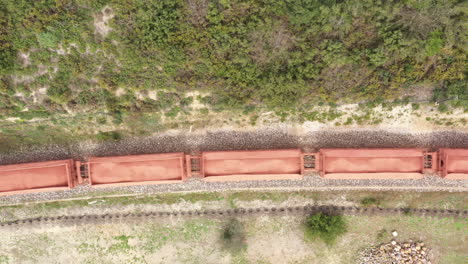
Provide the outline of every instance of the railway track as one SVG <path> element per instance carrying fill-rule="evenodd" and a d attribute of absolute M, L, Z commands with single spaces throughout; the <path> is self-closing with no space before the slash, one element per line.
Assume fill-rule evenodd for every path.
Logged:
<path fill-rule="evenodd" d="M 320 174 L 320 180 L 339 180 L 346 184 L 345 180 L 353 181 L 364 180 L 383 180 L 410 185 L 425 181 L 426 173 L 437 177 L 426 179 L 429 184 L 445 184 L 445 180 L 467 180 L 468 149 L 452 149 L 442 148 L 432 152 L 422 148 L 388 148 L 374 149 L 356 148 L 322 148 L 315 152 L 310 152 L 297 148 L 295 149 L 275 149 L 238 151 L 205 151 L 195 154 L 181 152 L 102 157 L 91 157 L 81 160 L 72 159 L 4 165 L 0 166 L 0 195 L 11 195 L 48 192 L 78 188 L 87 183 L 91 188 L 106 187 L 123 187 L 144 184 L 181 184 L 197 178 L 204 183 L 215 183 L 288 180 L 303 180 L 307 174 Z"/>
<path fill-rule="evenodd" d="M 195 210 L 179 211 L 181 210 L 167 211 L 153 211 L 138 213 L 126 213 L 104 214 L 100 215 L 96 214 L 82 215 L 66 215 L 51 217 L 42 217 L 23 219 L 13 221 L 1 222 L 0 227 L 3 228 L 25 226 L 39 226 L 43 224 L 72 224 L 70 225 L 117 222 L 125 220 L 149 219 L 171 217 L 183 217 L 187 218 L 208 216 L 218 218 L 248 216 L 263 215 L 306 215 L 321 212 L 330 214 L 349 215 L 408 215 L 428 217 L 443 217 L 464 218 L 468 217 L 468 210 L 432 209 L 392 208 L 340 206 L 323 206 L 307 205 L 305 206 L 278 207 L 243 208 L 227 209 Z"/>

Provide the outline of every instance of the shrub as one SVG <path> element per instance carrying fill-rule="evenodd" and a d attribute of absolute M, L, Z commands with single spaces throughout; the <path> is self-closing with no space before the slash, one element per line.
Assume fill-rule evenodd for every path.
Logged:
<path fill-rule="evenodd" d="M 380 204 L 380 200 L 374 197 L 368 197 L 364 198 L 360 201 L 361 205 L 365 206 L 374 205 L 378 205 Z"/>
<path fill-rule="evenodd" d="M 133 14 L 135 13 L 139 14 L 133 18 L 134 23 L 125 26 L 130 27 L 130 37 L 129 39 L 134 45 L 139 47 L 144 50 L 150 50 L 154 48 L 154 46 L 164 46 L 177 29 L 178 24 L 177 22 L 180 15 L 181 9 L 179 5 L 179 1 L 173 0 L 168 1 L 137 1 L 130 6 L 122 7 L 123 13 L 122 18 L 130 19 Z M 119 3 L 124 5 L 127 3 Z"/>
<path fill-rule="evenodd" d="M 122 137 L 122 136 L 119 132 L 115 131 L 110 131 L 112 132 L 99 132 L 98 136 L 97 134 L 97 139 L 103 141 L 117 141 L 121 139 Z"/>
<path fill-rule="evenodd" d="M 50 32 L 42 32 L 36 36 L 39 43 L 41 47 L 48 48 L 55 48 L 59 42 L 60 40 L 60 38 L 56 35 Z"/>
<path fill-rule="evenodd" d="M 47 90 L 47 94 L 51 100 L 59 104 L 64 104 L 68 103 L 71 98 L 72 94 L 72 91 L 67 86 L 57 85 L 53 85 Z"/>
<path fill-rule="evenodd" d="M 223 243 L 223 248 L 230 251 L 237 252 L 244 250 L 246 248 L 246 244 L 245 233 L 243 225 L 236 219 L 231 219 L 225 226 L 222 231 L 221 237 L 222 245 Z"/>
<path fill-rule="evenodd" d="M 448 108 L 446 104 L 440 104 L 438 107 L 438 111 L 442 113 L 444 113 L 448 111 Z"/>
<path fill-rule="evenodd" d="M 123 121 L 123 113 L 121 111 L 117 110 L 118 111 L 115 111 L 111 114 L 113 119 L 112 122 L 116 125 L 118 125 L 122 123 Z"/>
<path fill-rule="evenodd" d="M 317 238 L 322 239 L 325 243 L 329 245 L 333 244 L 338 237 L 342 235 L 347 232 L 346 224 L 342 216 L 338 215 L 330 215 L 322 213 L 318 213 L 307 217 L 305 225 L 305 238 L 309 240 L 316 240 Z"/>
<path fill-rule="evenodd" d="M 174 119 L 179 113 L 182 109 L 179 107 L 174 107 L 169 110 L 171 111 L 166 112 L 165 115 L 170 118 Z"/>
<path fill-rule="evenodd" d="M 443 35 L 441 31 L 435 31 L 431 33 L 431 36 L 427 41 L 425 48 L 425 52 L 427 56 L 433 56 L 437 54 L 443 47 L 444 43 Z"/>
<path fill-rule="evenodd" d="M 349 125 L 353 124 L 353 118 L 350 117 L 349 116 L 344 124 L 345 125 Z"/>

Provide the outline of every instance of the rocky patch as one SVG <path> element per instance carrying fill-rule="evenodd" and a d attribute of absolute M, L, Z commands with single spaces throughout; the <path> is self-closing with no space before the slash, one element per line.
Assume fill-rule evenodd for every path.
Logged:
<path fill-rule="evenodd" d="M 430 256 L 431 250 L 426 247 L 425 243 L 421 242 L 412 242 L 411 240 L 408 242 L 398 242 L 393 239 L 390 243 L 379 245 L 381 246 L 373 247 L 369 248 L 361 252 L 360 264 L 431 264 Z"/>

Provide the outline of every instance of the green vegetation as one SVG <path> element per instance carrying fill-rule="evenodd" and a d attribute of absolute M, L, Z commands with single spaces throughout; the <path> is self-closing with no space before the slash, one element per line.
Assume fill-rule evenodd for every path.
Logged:
<path fill-rule="evenodd" d="M 176 0 L 156 1 L 134 0 L 60 0 L 18 1 L 0 0 L 0 125 L 9 124 L 8 118 L 16 118 L 17 126 L 0 127 L 0 151 L 5 152 L 36 145 L 69 143 L 87 139 L 102 140 L 118 140 L 127 136 L 149 135 L 162 130 L 193 126 L 205 127 L 207 123 L 193 121 L 192 104 L 196 101 L 202 106 L 198 110 L 202 116 L 225 109 L 243 116 L 231 123 L 256 125 L 261 112 L 254 109 L 273 109 L 279 120 L 332 122 L 337 125 L 378 124 L 384 119 L 370 109 L 380 104 L 409 103 L 405 95 L 417 95 L 422 86 L 430 92 L 422 99 L 442 102 L 437 109 L 448 114 L 454 106 L 467 110 L 467 4 L 462 1 L 423 0 L 393 1 L 354 0 L 346 1 L 322 0 L 239 0 L 231 1 L 209 0 Z M 343 113 L 335 109 L 337 104 L 368 101 L 363 112 L 341 118 Z M 220 113 L 218 118 L 206 117 L 217 124 L 227 122 Z M 458 125 L 459 121 L 434 121 L 438 125 Z M 47 122 L 30 124 L 24 121 L 48 118 Z M 412 104 L 412 110 L 418 110 L 421 104 Z M 323 107 L 312 110 L 308 105 Z"/>
<path fill-rule="evenodd" d="M 331 245 L 335 242 L 337 238 L 341 236 L 347 232 L 347 228 L 344 219 L 341 215 L 330 215 L 323 213 L 318 213 L 307 217 L 305 225 L 305 238 L 312 241 L 318 238 L 322 240 L 327 244 Z"/>
<path fill-rule="evenodd" d="M 373 205 L 378 206 L 380 204 L 380 200 L 378 198 L 372 197 L 366 197 L 364 198 L 360 201 L 361 205 L 365 206 L 369 206 Z"/>
<path fill-rule="evenodd" d="M 259 103 L 274 106 L 313 102 L 319 99 L 333 102 L 398 98 L 423 83 L 436 89 L 436 99 L 466 96 L 467 28 L 466 20 L 467 4 L 457 0 L 362 1 L 286 0 L 282 1 L 250 0 L 223 1 L 189 0 L 146 1 L 142 0 L 58 1 L 16 1 L 0 0 L 0 94 L 0 113 L 5 116 L 16 116 L 27 107 L 31 111 L 50 113 L 61 113 L 97 110 L 126 114 L 146 110 L 167 110 L 173 115 L 189 102 L 184 95 L 186 91 L 205 91 L 211 95 L 203 97 L 203 101 L 215 106 L 239 106 Z M 39 89 L 46 87 L 48 91 L 34 100 Z M 157 98 L 147 96 L 152 91 L 156 92 Z"/>
<path fill-rule="evenodd" d="M 4 255 L 0 255 L 0 264 L 4 264 L 9 263 L 9 257 Z"/>
<path fill-rule="evenodd" d="M 115 235 L 114 240 L 118 242 L 113 244 L 108 248 L 109 253 L 110 252 L 128 252 L 130 249 L 131 251 L 131 246 L 129 244 L 129 239 L 133 237 L 130 236 L 122 235 L 118 236 L 116 236 Z"/>

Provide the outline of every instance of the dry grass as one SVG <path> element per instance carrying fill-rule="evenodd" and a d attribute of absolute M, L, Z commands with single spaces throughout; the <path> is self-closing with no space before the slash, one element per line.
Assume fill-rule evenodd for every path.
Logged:
<path fill-rule="evenodd" d="M 348 233 L 339 238 L 333 246 L 326 245 L 321 241 L 305 242 L 302 224 L 305 218 L 289 216 L 263 216 L 239 218 L 245 229 L 247 250 L 237 251 L 225 251 L 220 237 L 228 219 L 195 218 L 190 220 L 175 218 L 158 221 L 113 223 L 78 226 L 56 227 L 31 229 L 27 228 L 15 231 L 0 230 L 0 263 L 98 263 L 313 263 L 355 263 L 359 252 L 366 247 L 391 240 L 390 230 L 396 229 L 399 233 L 398 241 L 424 241 L 433 251 L 434 263 L 464 263 L 468 235 L 466 231 L 467 220 L 422 218 L 409 216 L 394 216 L 390 217 L 372 216 L 345 217 L 348 227 Z"/>
<path fill-rule="evenodd" d="M 359 252 L 364 248 L 391 240 L 391 230 L 398 230 L 398 241 L 424 241 L 433 251 L 434 263 L 465 263 L 468 233 L 467 229 L 468 219 L 456 220 L 449 218 L 422 218 L 409 215 L 397 216 L 344 216 L 348 232 L 337 239 L 333 245 L 328 245 L 320 240 L 310 242 L 304 239 L 304 225 L 305 217 L 285 215 L 281 216 L 270 216 L 243 216 L 237 219 L 242 227 L 243 250 L 226 250 L 222 237 L 229 223 L 229 218 L 199 218 L 185 219 L 177 217 L 163 218 L 156 221 L 128 219 L 105 224 L 69 225 L 46 225 L 34 228 L 24 226 L 20 229 L 0 229 L 0 263 L 129 263 L 314 263 L 355 263 Z M 466 193 L 369 192 L 298 192 L 239 192 L 180 194 L 167 194 L 155 196 L 104 198 L 90 205 L 88 200 L 5 207 L 1 208 L 0 215 L 3 220 L 38 216 L 87 213 L 139 212 L 158 209 L 173 210 L 297 205 L 308 203 L 350 205 L 360 205 L 364 199 L 369 207 L 375 204 L 385 207 L 397 206 L 466 209 Z"/>
<path fill-rule="evenodd" d="M 170 193 L 155 195 L 127 196 L 66 201 L 0 207 L 0 221 L 11 221 L 19 219 L 50 216 L 69 215 L 138 212 L 162 210 L 187 210 L 237 208 L 241 207 L 248 208 L 269 207 L 302 206 L 309 204 L 348 206 L 377 206 L 389 208 L 399 207 L 406 208 L 462 209 L 468 209 L 468 198 L 466 193 L 458 192 L 451 193 L 447 192 L 425 192 L 359 191 L 330 191 L 326 192 L 302 191 L 289 192 L 279 191 L 245 191 L 231 192 L 226 191 L 220 192 L 176 193 Z"/>

